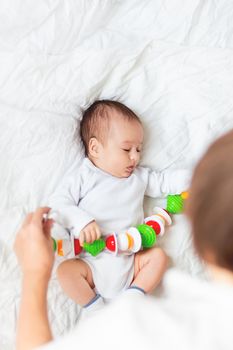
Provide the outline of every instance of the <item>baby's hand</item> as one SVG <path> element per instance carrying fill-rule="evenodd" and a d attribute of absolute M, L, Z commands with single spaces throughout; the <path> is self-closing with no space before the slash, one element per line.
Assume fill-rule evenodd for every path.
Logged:
<path fill-rule="evenodd" d="M 80 233 L 79 239 L 81 247 L 82 245 L 83 247 L 84 242 L 91 243 L 96 240 L 100 238 L 101 234 L 99 227 L 96 222 L 97 221 L 93 221 L 86 225 Z"/>

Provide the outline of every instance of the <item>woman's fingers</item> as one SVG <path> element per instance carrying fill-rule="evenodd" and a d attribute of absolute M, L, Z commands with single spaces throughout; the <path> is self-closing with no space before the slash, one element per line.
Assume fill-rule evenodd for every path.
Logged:
<path fill-rule="evenodd" d="M 43 230 L 46 236 L 49 237 L 51 235 L 51 231 L 54 221 L 53 219 L 48 219 L 44 221 L 43 226 Z"/>
<path fill-rule="evenodd" d="M 37 209 L 34 213 L 32 218 L 32 222 L 36 224 L 41 223 L 42 223 L 43 220 L 45 215 L 49 213 L 50 209 L 49 207 L 41 207 Z"/>

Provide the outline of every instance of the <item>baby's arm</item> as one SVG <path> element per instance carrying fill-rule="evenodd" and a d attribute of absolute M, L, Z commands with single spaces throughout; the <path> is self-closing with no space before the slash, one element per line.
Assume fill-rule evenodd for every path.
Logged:
<path fill-rule="evenodd" d="M 77 239 L 81 231 L 90 223 L 94 221 L 94 218 L 90 214 L 83 210 L 78 207 L 78 204 L 80 200 L 81 184 L 81 176 L 77 173 L 73 173 L 63 179 L 62 183 L 58 187 L 49 200 L 48 204 L 51 210 L 49 217 L 53 218 L 56 224 L 52 230 L 52 235 L 56 237 L 56 238 L 64 238 L 65 230 L 63 229 L 69 230 Z M 59 237 L 59 231 L 63 233 Z"/>
<path fill-rule="evenodd" d="M 191 180 L 191 171 L 183 169 L 177 170 L 168 170 L 160 172 L 151 170 L 152 169 L 147 169 L 147 185 L 145 194 L 151 197 L 160 197 L 164 195 L 173 194 L 178 194 L 189 189 L 190 184 Z"/>

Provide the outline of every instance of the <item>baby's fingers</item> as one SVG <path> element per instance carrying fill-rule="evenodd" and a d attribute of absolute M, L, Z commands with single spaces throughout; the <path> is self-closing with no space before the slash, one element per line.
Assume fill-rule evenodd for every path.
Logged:
<path fill-rule="evenodd" d="M 95 232 L 96 230 L 96 239 L 99 239 L 101 236 L 101 232 L 98 226 L 97 225 Z"/>
<path fill-rule="evenodd" d="M 81 246 L 83 246 L 85 239 L 85 235 L 84 231 L 81 231 L 79 237 L 79 241 Z"/>
<path fill-rule="evenodd" d="M 95 229 L 96 228 L 92 228 L 90 231 L 90 239 L 89 243 L 90 243 L 94 242 L 97 238 L 96 232 Z"/>
<path fill-rule="evenodd" d="M 85 232 L 85 236 L 84 241 L 88 243 L 92 242 L 91 241 L 91 231 L 86 229 L 85 228 L 84 234 Z"/>

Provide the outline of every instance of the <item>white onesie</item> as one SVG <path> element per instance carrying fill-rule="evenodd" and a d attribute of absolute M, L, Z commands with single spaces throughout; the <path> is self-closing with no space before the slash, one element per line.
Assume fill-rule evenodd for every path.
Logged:
<path fill-rule="evenodd" d="M 55 213 L 60 225 L 69 231 L 71 235 L 78 238 L 81 230 L 94 219 L 99 226 L 103 237 L 113 232 L 119 233 L 126 230 L 131 226 L 135 227 L 143 222 L 144 218 L 143 206 L 144 194 L 153 197 L 160 197 L 165 194 L 174 194 L 179 193 L 185 190 L 189 187 L 190 179 L 190 172 L 183 170 L 167 171 L 161 172 L 153 171 L 149 168 L 137 167 L 131 175 L 127 178 L 119 178 L 111 175 L 96 167 L 88 158 L 84 158 L 80 167 L 68 174 L 49 201 L 49 205 L 52 209 L 51 214 Z M 102 297 L 110 299 L 114 297 L 129 286 L 132 280 L 134 272 L 134 255 L 114 255 L 105 250 L 95 257 L 85 252 L 79 256 L 90 266 L 92 272 L 96 290 Z M 56 236 L 56 231 L 51 234 Z"/>

